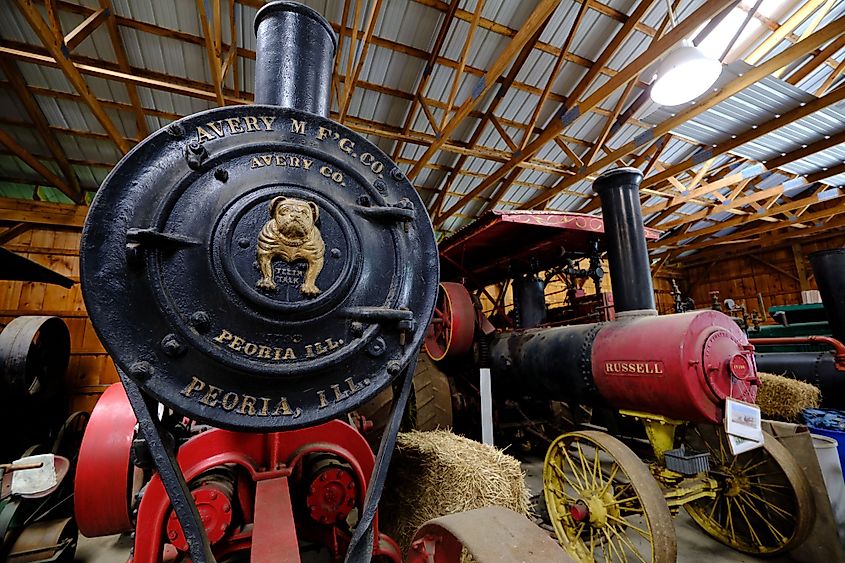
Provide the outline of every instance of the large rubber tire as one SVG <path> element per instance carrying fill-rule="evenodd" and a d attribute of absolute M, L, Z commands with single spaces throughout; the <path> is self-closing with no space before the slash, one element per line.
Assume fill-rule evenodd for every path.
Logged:
<path fill-rule="evenodd" d="M 412 430 L 428 431 L 440 428 L 450 428 L 452 424 L 451 388 L 447 377 L 426 354 L 420 352 L 413 382 L 413 388 L 408 408 L 403 418 L 401 429 L 405 431 Z M 381 437 L 389 419 L 393 400 L 393 389 L 388 387 L 373 399 L 356 410 L 373 424 L 372 430 L 366 436 L 368 442 L 374 450 L 378 448 Z"/>
<path fill-rule="evenodd" d="M 427 355 L 420 353 L 413 381 L 414 390 L 413 413 L 411 418 L 414 430 L 427 431 L 438 429 L 451 428 L 453 423 L 451 390 L 448 378 L 434 363 Z"/>

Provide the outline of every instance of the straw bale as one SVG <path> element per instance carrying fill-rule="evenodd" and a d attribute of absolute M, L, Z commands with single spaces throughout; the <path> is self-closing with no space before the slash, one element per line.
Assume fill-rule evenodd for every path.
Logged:
<path fill-rule="evenodd" d="M 379 516 L 379 529 L 397 540 L 405 553 L 416 530 L 428 520 L 445 515 L 487 506 L 503 506 L 525 515 L 530 513 L 529 495 L 519 461 L 497 449 L 443 430 L 426 432 L 413 431 L 399 434 L 380 507 Z"/>
<path fill-rule="evenodd" d="M 788 377 L 767 373 L 760 372 L 758 375 L 761 381 L 757 396 L 757 403 L 764 418 L 780 420 L 791 422 L 800 422 L 800 413 L 807 408 L 817 408 L 821 401 L 821 392 L 817 387 L 811 384 Z"/>

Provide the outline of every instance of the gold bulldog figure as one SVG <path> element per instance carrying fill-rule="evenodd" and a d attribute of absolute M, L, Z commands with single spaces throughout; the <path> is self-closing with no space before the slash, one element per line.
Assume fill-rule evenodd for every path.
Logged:
<path fill-rule="evenodd" d="M 313 298 L 322 292 L 315 283 L 324 263 L 325 244 L 316 225 L 319 215 L 319 209 L 315 203 L 287 197 L 279 196 L 271 201 L 269 209 L 271 218 L 263 227 L 258 237 L 257 253 L 258 265 L 263 277 L 255 284 L 259 289 L 275 290 L 277 286 L 274 280 L 272 264 L 273 259 L 280 258 L 288 263 L 298 260 L 304 260 L 307 266 L 300 290 L 303 295 Z"/>

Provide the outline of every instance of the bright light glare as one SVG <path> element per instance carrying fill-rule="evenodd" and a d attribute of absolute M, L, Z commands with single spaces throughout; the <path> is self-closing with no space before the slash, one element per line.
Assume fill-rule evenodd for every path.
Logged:
<path fill-rule="evenodd" d="M 654 102 L 666 106 L 674 106 L 691 101 L 709 89 L 719 77 L 723 66 L 719 61 L 709 58 L 694 46 L 685 45 L 669 53 L 660 64 L 656 78 L 652 85 L 651 92 L 651 97 Z"/>

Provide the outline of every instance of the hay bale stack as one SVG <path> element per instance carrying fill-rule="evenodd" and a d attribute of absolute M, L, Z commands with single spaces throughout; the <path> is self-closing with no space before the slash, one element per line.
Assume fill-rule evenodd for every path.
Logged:
<path fill-rule="evenodd" d="M 379 517 L 380 530 L 394 538 L 406 552 L 416 530 L 428 520 L 445 515 L 487 506 L 503 506 L 525 515 L 530 513 L 529 494 L 519 462 L 514 458 L 496 449 L 443 430 L 436 431 L 400 433 L 380 506 Z"/>
<path fill-rule="evenodd" d="M 818 408 L 821 401 L 821 393 L 819 389 L 811 384 L 787 377 L 778 375 L 760 372 L 761 384 L 757 396 L 757 403 L 764 418 L 793 422 L 801 422 L 800 415 L 805 408 Z"/>

